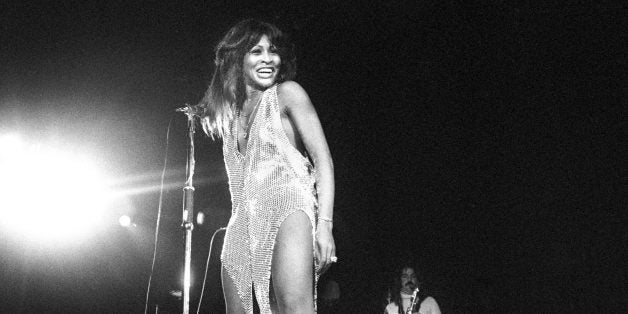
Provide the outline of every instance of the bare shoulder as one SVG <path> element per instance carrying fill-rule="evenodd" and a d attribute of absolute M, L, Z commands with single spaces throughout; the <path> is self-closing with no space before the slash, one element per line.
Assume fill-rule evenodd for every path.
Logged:
<path fill-rule="evenodd" d="M 308 94 L 301 85 L 294 81 L 286 81 L 277 86 L 277 94 L 279 102 L 281 106 L 288 109 L 296 107 L 312 105 L 311 104 Z"/>

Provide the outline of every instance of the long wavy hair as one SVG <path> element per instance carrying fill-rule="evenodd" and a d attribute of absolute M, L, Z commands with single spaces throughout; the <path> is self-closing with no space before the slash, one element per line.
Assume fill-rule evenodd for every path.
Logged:
<path fill-rule="evenodd" d="M 235 109 L 241 109 L 247 98 L 246 88 L 243 70 L 243 63 L 246 53 L 255 46 L 265 34 L 268 38 L 269 42 L 276 47 L 281 61 L 276 83 L 280 83 L 294 78 L 296 74 L 296 59 L 293 46 L 286 35 L 278 28 L 272 24 L 253 19 L 246 19 L 238 23 L 229 30 L 215 48 L 215 70 L 210 84 L 203 98 L 198 104 L 203 110 L 201 124 L 205 133 L 214 138 L 214 136 L 223 137 L 228 131 L 230 123 L 234 117 Z"/>

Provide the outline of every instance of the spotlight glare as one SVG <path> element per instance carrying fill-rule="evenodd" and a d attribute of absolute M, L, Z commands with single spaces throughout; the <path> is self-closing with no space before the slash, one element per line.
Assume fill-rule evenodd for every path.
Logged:
<path fill-rule="evenodd" d="M 198 212 L 197 217 L 197 223 L 198 225 L 202 225 L 204 223 L 205 219 L 205 214 L 202 212 Z"/>
<path fill-rule="evenodd" d="M 119 218 L 119 222 L 122 227 L 127 227 L 131 226 L 131 218 L 129 216 L 125 215 L 124 215 Z"/>
<path fill-rule="evenodd" d="M 0 161 L 8 161 L 9 159 L 13 159 L 19 154 L 15 154 L 23 150 L 23 143 L 18 135 L 12 134 L 8 134 L 0 136 Z"/>
<path fill-rule="evenodd" d="M 31 147 L 13 142 L 10 158 L 0 158 L 0 223 L 4 228 L 21 234 L 32 240 L 55 241 L 72 239 L 78 241 L 100 223 L 107 203 L 108 195 L 99 172 L 86 158 L 72 154 L 35 146 Z M 3 157 L 7 156 L 7 151 L 3 149 Z"/>

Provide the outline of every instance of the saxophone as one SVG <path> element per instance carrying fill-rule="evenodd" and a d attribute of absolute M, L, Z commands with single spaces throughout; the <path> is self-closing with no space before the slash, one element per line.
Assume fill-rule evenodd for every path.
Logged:
<path fill-rule="evenodd" d="M 419 298 L 418 299 L 419 288 L 417 287 L 413 292 L 410 304 L 406 311 L 406 314 L 412 314 L 412 312 L 417 303 Z"/>

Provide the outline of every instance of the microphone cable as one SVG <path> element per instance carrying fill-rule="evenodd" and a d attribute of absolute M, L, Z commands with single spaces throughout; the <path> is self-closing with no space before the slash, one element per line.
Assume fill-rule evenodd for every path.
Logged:
<path fill-rule="evenodd" d="M 216 235 L 221 231 L 225 231 L 227 227 L 221 227 L 214 232 L 211 238 L 210 243 L 209 250 L 206 262 L 204 273 L 204 275 L 200 297 L 198 302 L 197 311 L 196 313 L 199 314 L 205 289 L 205 287 L 207 279 L 208 269 L 212 251 L 213 243 Z"/>
<path fill-rule="evenodd" d="M 166 143 L 163 168 L 161 176 L 159 199 L 158 205 L 158 209 L 155 232 L 154 237 L 154 245 L 151 269 L 147 286 L 147 290 L 145 300 L 145 305 L 144 314 L 147 314 L 152 280 L 155 266 L 156 262 L 156 258 L 158 243 L 160 222 L 162 214 L 162 210 L 163 198 L 165 175 L 167 167 L 168 160 L 169 142 L 170 132 L 171 128 L 175 115 L 173 115 L 170 120 L 168 124 L 166 135 Z"/>

